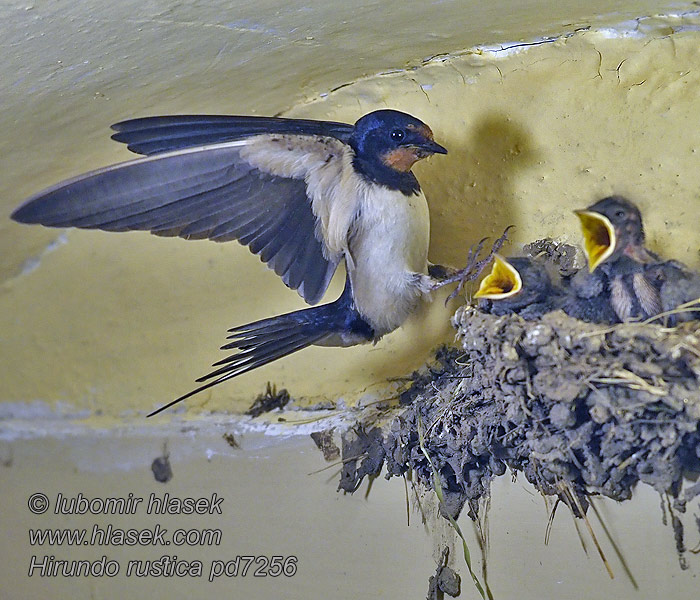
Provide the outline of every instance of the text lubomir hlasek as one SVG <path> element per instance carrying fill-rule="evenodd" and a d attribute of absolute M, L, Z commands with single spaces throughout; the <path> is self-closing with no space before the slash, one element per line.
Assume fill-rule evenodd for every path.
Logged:
<path fill-rule="evenodd" d="M 225 499 L 214 492 L 211 496 L 196 498 L 190 497 L 180 498 L 172 496 L 168 493 L 161 495 L 151 493 L 144 505 L 145 498 L 136 496 L 131 493 L 124 497 L 96 498 L 87 498 L 81 493 L 74 497 L 66 497 L 58 492 L 54 505 L 53 514 L 135 514 L 141 507 L 145 506 L 145 513 L 162 515 L 167 514 L 177 515 L 184 514 L 222 514 L 221 505 Z"/>

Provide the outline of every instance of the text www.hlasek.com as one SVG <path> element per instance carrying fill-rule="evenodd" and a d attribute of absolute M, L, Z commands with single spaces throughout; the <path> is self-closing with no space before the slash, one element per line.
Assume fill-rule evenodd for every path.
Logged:
<path fill-rule="evenodd" d="M 85 529 L 29 529 L 29 542 L 31 546 L 42 545 L 72 545 L 107 546 L 137 546 L 156 545 L 167 546 L 172 544 L 176 546 L 220 545 L 223 532 L 219 529 L 177 529 L 173 531 L 172 535 L 168 536 L 168 530 L 158 525 L 151 529 L 120 529 L 108 524 L 104 529 L 95 524 L 91 530 Z"/>
<path fill-rule="evenodd" d="M 43 556 L 31 555 L 28 575 L 43 577 L 114 577 L 119 574 L 129 577 L 202 577 L 207 570 L 209 582 L 221 577 L 243 577 L 250 575 L 257 577 L 294 576 L 297 570 L 297 556 L 237 555 L 226 560 L 214 559 L 205 564 L 200 560 L 186 560 L 175 555 L 163 555 L 156 559 L 116 560 L 105 555 L 93 560 L 65 560 L 49 554 Z M 133 528 L 122 529 L 111 524 L 103 525 L 92 524 L 89 528 L 30 528 L 28 532 L 30 546 L 62 546 L 165 547 L 220 546 L 222 539 L 222 530 L 206 528 L 175 529 L 171 532 L 159 524 L 152 527 L 139 529 Z M 151 493 L 147 503 L 130 493 L 126 498 L 90 499 L 81 495 L 68 499 L 59 493 L 53 504 L 46 494 L 36 493 L 31 495 L 28 503 L 31 514 L 40 515 L 53 508 L 53 514 L 87 515 L 104 514 L 134 514 L 143 506 L 145 514 L 216 514 L 221 515 L 223 499 L 215 493 L 210 497 L 181 499 L 165 494 L 161 497 Z"/>

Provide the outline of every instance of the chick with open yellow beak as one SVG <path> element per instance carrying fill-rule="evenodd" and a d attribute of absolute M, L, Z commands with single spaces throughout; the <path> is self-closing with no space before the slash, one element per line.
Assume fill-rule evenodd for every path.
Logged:
<path fill-rule="evenodd" d="M 649 275 L 648 266 L 660 262 L 660 258 L 645 247 L 645 237 L 641 214 L 636 205 L 621 196 L 609 196 L 595 203 L 584 210 L 575 211 L 580 220 L 584 239 L 584 248 L 588 262 L 590 275 L 599 268 L 602 272 L 603 293 L 609 294 L 611 306 L 620 322 L 649 317 L 662 311 L 662 306 L 659 289 L 660 285 Z"/>
<path fill-rule="evenodd" d="M 482 281 L 474 297 L 480 299 L 479 308 L 483 311 L 498 315 L 515 313 L 527 320 L 533 320 L 556 308 L 559 295 L 553 286 L 545 266 L 536 260 L 524 257 L 513 257 L 506 259 L 496 253 L 491 271 Z"/>

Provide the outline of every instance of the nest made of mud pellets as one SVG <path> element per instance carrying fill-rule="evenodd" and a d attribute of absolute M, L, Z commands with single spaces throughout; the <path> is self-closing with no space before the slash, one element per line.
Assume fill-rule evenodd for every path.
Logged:
<path fill-rule="evenodd" d="M 700 333 L 695 322 L 669 329 L 657 324 L 623 324 L 607 327 L 582 322 L 556 310 L 535 321 L 526 321 L 515 315 L 495 316 L 462 306 L 452 320 L 458 332 L 459 347 L 443 349 L 437 354 L 438 364 L 422 374 L 415 374 L 413 385 L 403 395 L 409 405 L 395 410 L 387 426 L 363 421 L 344 434 L 342 452 L 345 460 L 339 488 L 348 491 L 356 490 L 364 476 L 376 476 L 386 464 L 387 478 L 411 471 L 424 486 L 432 488 L 433 468 L 437 472 L 445 499 L 440 510 L 456 518 L 466 503 L 471 519 L 479 518 L 479 500 L 488 497 L 492 479 L 509 471 L 514 475 L 521 472 L 543 494 L 559 497 L 579 517 L 585 516 L 589 497 L 598 494 L 617 500 L 629 500 L 638 481 L 650 485 L 665 497 L 671 514 L 682 568 L 685 564 L 682 524 L 677 516 L 700 491 L 700 483 L 696 483 L 700 469 Z M 425 443 L 420 448 L 419 427 Z"/>

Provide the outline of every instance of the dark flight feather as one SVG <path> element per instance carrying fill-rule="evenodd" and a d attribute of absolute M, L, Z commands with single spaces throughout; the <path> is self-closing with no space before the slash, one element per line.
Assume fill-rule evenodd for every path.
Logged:
<path fill-rule="evenodd" d="M 303 180 L 278 177 L 261 172 L 241 158 L 238 146 L 234 143 L 182 150 L 127 162 L 95 171 L 59 184 L 32 197 L 12 214 L 12 218 L 22 223 L 39 223 L 47 226 L 93 228 L 111 231 L 146 230 L 160 236 L 178 236 L 188 239 L 210 239 L 220 242 L 236 239 L 249 246 L 252 252 L 258 254 L 292 289 L 296 289 L 308 303 L 315 304 L 322 297 L 337 266 L 337 260 L 329 261 L 324 254 L 323 242 L 316 237 L 316 222 Z"/>
<path fill-rule="evenodd" d="M 116 133 L 112 135 L 112 139 L 126 144 L 129 150 L 138 154 L 151 155 L 190 147 L 213 144 L 243 139 L 260 134 L 289 134 L 331 137 L 347 143 L 353 130 L 353 125 L 342 123 L 289 118 L 213 115 L 181 115 L 138 118 L 113 124 L 112 128 Z"/>

